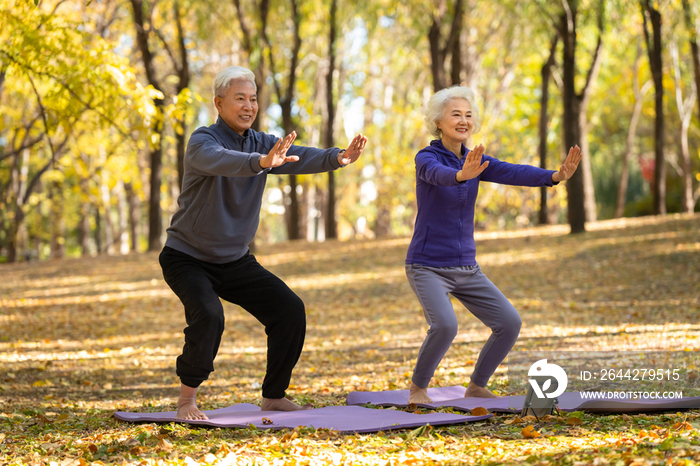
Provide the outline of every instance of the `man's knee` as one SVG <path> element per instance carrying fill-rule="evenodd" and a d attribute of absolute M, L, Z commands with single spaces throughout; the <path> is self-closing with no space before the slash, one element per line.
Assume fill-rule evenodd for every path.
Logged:
<path fill-rule="evenodd" d="M 267 310 L 261 313 L 260 321 L 267 327 L 270 328 L 280 325 L 289 330 L 304 330 L 306 325 L 305 305 L 301 299 L 290 290 L 288 293 L 283 293 L 276 297 L 273 301 L 269 301 L 266 305 Z"/>
<path fill-rule="evenodd" d="M 285 304 L 284 319 L 288 321 L 292 325 L 297 326 L 301 326 L 305 328 L 306 323 L 305 306 L 303 301 L 297 295 L 293 295 L 293 298 L 288 299 Z"/>
<path fill-rule="evenodd" d="M 208 305 L 200 302 L 196 304 L 189 309 L 187 309 L 189 315 L 187 320 L 189 325 L 195 325 L 208 328 L 207 329 L 223 331 L 225 323 L 225 318 L 223 310 L 220 305 Z"/>

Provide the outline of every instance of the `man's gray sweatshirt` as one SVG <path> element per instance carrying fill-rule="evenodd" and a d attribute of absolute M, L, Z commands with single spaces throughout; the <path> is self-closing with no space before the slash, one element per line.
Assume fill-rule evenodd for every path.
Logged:
<path fill-rule="evenodd" d="M 288 155 L 297 155 L 300 161 L 287 163 L 279 167 L 263 169 L 260 165 L 260 158 L 269 152 L 279 138 L 275 136 L 249 129 L 242 136 L 234 131 L 219 117 L 216 123 L 208 127 L 201 127 L 194 131 L 189 140 L 184 161 L 184 171 L 182 191 L 178 198 L 178 209 L 172 218 L 165 245 L 206 262 L 222 264 L 236 260 L 245 255 L 258 227 L 263 193 L 268 173 L 279 174 L 308 174 L 330 171 L 340 167 L 337 157 L 340 149 L 334 148 L 324 150 L 293 145 L 288 151 Z"/>

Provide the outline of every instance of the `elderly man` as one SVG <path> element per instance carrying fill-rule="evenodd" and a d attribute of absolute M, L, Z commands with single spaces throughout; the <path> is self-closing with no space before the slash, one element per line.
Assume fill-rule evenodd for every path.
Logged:
<path fill-rule="evenodd" d="M 246 68 L 230 67 L 217 74 L 214 83 L 214 101 L 219 117 L 214 125 L 199 128 L 191 134 L 186 153 L 182 191 L 178 199 L 178 208 L 167 231 L 167 240 L 159 258 L 165 280 L 184 305 L 186 322 L 184 348 L 175 365 L 181 384 L 178 406 L 178 419 L 207 419 L 196 405 L 196 390 L 214 369 L 213 362 L 218 350 L 224 328 L 224 313 L 220 298 L 241 306 L 264 325 L 267 336 L 267 370 L 262 386 L 262 410 L 290 411 L 304 409 L 284 397 L 293 370 L 302 350 L 306 329 L 305 308 L 301 299 L 281 280 L 259 264 L 247 248 L 257 231 L 263 192 L 268 174 L 306 174 L 330 171 L 355 162 L 364 150 L 367 138 L 360 134 L 353 139 L 347 149 L 320 149 L 291 145 L 297 135 L 293 132 L 282 139 L 250 128 L 258 113 L 254 74 Z"/>

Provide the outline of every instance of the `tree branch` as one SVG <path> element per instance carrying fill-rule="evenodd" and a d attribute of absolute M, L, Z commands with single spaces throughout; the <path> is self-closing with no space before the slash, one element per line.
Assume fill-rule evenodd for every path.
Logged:
<path fill-rule="evenodd" d="M 291 59 L 289 72 L 289 76 L 285 92 L 284 101 L 286 103 L 290 103 L 293 98 L 296 78 L 296 72 L 298 65 L 300 46 L 301 48 L 300 25 L 300 18 L 297 4 L 297 0 L 290 0 L 292 11 L 292 18 L 294 26 L 293 30 L 294 38 L 294 42 Z"/>
<path fill-rule="evenodd" d="M 252 52 L 252 47 L 251 34 L 247 24 L 244 17 L 244 13 L 241 4 L 240 0 L 233 0 L 234 5 L 237 11 L 240 26 L 243 36 L 243 46 L 248 55 L 250 56 Z"/>
<path fill-rule="evenodd" d="M 24 70 L 28 77 L 30 72 L 38 76 L 41 76 L 50 79 L 58 84 L 63 88 L 84 106 L 85 110 L 92 110 L 104 121 L 108 123 L 112 126 L 124 137 L 130 137 L 132 136 L 122 130 L 116 122 L 102 113 L 98 108 L 85 101 L 63 81 L 56 77 L 48 73 L 34 70 L 29 66 L 21 62 L 5 50 L 0 49 L 0 53 L 7 57 L 11 61 Z"/>
<path fill-rule="evenodd" d="M 268 58 L 270 65 L 270 71 L 272 75 L 274 88 L 280 102 L 283 100 L 282 92 L 278 81 L 276 77 L 276 70 L 272 45 L 267 34 L 267 19 L 269 11 L 269 0 L 261 0 L 260 7 L 260 13 L 262 25 L 261 30 L 262 38 L 268 49 Z"/>
<path fill-rule="evenodd" d="M 180 73 L 180 69 L 178 61 L 175 57 L 173 53 L 165 39 L 160 30 L 154 27 L 151 27 L 162 44 L 162 45 L 170 59 L 176 72 L 179 74 Z"/>
<path fill-rule="evenodd" d="M 185 43 L 185 37 L 180 14 L 179 5 L 179 1 L 176 0 L 174 6 L 175 19 L 178 33 L 178 45 L 180 57 L 180 66 L 178 69 L 179 81 L 178 88 L 178 93 L 189 86 L 190 79 L 189 64 L 186 46 Z"/>
<path fill-rule="evenodd" d="M 602 40 L 605 9 L 604 0 L 601 0 L 598 15 L 598 38 L 591 65 L 588 71 L 585 83 L 581 93 L 582 106 L 585 107 L 590 98 L 592 89 L 592 83 L 597 79 L 602 63 Z"/>

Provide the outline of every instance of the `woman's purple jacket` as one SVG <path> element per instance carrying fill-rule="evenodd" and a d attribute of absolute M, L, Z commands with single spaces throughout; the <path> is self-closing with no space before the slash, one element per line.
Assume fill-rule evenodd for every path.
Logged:
<path fill-rule="evenodd" d="M 433 140 L 429 146 L 419 151 L 415 157 L 416 171 L 416 194 L 418 210 L 412 239 L 407 253 L 406 264 L 417 264 L 436 267 L 452 267 L 476 265 L 476 250 L 474 238 L 474 211 L 480 181 L 485 181 L 518 186 L 553 186 L 552 175 L 555 171 L 532 166 L 507 163 L 486 155 L 482 155 L 482 162 L 489 160 L 489 165 L 479 177 L 459 183 L 454 176 L 462 168 L 468 149 L 463 145 L 460 159 L 444 147 L 441 140 Z"/>

